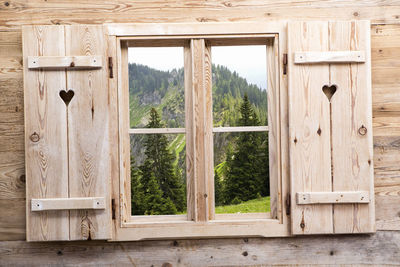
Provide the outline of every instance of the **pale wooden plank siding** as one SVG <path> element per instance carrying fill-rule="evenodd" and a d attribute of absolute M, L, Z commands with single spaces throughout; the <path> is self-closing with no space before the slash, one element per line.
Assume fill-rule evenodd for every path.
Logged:
<path fill-rule="evenodd" d="M 289 125 L 290 169 L 292 207 L 291 211 L 292 227 L 292 234 L 325 233 L 333 233 L 332 218 L 332 204 L 320 205 L 297 206 L 295 198 L 296 192 L 317 192 L 331 191 L 331 170 L 330 131 L 330 113 L 329 102 L 321 89 L 329 80 L 329 65 L 295 65 L 293 59 L 294 52 L 301 51 L 329 51 L 328 36 L 328 22 L 291 22 L 288 26 L 288 63 L 289 83 L 288 87 L 289 95 Z"/>
<path fill-rule="evenodd" d="M 69 240 L 69 216 L 68 211 L 61 211 L 31 212 L 30 205 L 31 198 L 47 198 L 68 197 L 68 169 L 67 134 L 67 112 L 65 104 L 59 95 L 59 91 L 66 89 L 65 71 L 32 71 L 27 69 L 27 56 L 65 56 L 64 33 L 64 28 L 55 26 L 32 26 L 23 28 L 24 66 L 25 132 L 26 181 L 27 185 L 26 196 L 27 241 L 64 240 Z"/>
<path fill-rule="evenodd" d="M 330 78 L 329 83 L 337 85 L 337 90 L 331 100 L 332 114 L 332 163 L 333 167 L 332 174 L 332 191 L 368 191 L 373 197 L 373 171 L 372 130 L 372 116 L 370 54 L 370 24 L 366 21 L 352 22 L 329 22 L 329 45 L 331 51 L 340 51 L 347 49 L 357 51 L 361 50 L 365 51 L 365 63 L 337 64 L 330 64 Z M 372 197 L 369 205 L 360 204 L 334 205 L 334 233 L 351 233 L 370 232 L 374 231 L 374 198 Z M 365 134 L 359 131 L 365 128 Z"/>
<path fill-rule="evenodd" d="M 103 68 L 96 70 L 66 71 L 68 89 L 74 90 L 75 94 L 68 107 L 69 182 L 69 197 L 106 197 L 106 210 L 70 210 L 70 240 L 91 239 L 111 239 L 111 211 L 110 207 L 111 181 L 110 147 L 109 130 L 109 112 L 108 72 L 103 62 Z M 106 56 L 106 42 L 102 25 L 98 26 L 66 26 L 66 56 L 88 56 L 99 55 Z"/>

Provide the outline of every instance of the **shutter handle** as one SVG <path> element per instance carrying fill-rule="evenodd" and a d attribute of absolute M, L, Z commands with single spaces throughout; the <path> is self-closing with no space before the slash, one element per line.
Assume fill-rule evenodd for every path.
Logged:
<path fill-rule="evenodd" d="M 40 136 L 35 132 L 31 135 L 30 136 L 30 140 L 33 142 L 38 142 L 40 140 Z"/>
<path fill-rule="evenodd" d="M 358 129 L 358 133 L 362 136 L 366 135 L 367 133 L 367 128 L 363 125 Z"/>

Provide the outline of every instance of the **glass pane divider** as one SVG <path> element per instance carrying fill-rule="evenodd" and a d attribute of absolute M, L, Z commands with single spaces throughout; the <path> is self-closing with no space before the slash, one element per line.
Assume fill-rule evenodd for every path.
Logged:
<path fill-rule="evenodd" d="M 213 133 L 235 132 L 264 132 L 269 130 L 268 126 L 241 126 L 237 127 L 214 127 L 213 129 Z"/>
<path fill-rule="evenodd" d="M 129 129 L 129 134 L 179 134 L 186 133 L 186 128 L 139 128 L 135 129 Z"/>

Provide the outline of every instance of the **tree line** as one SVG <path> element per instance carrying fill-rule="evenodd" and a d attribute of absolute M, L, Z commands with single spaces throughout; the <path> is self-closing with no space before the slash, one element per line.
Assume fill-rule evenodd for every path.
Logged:
<path fill-rule="evenodd" d="M 183 213 L 186 209 L 186 182 L 179 171 L 174 166 L 174 156 L 168 148 L 168 138 L 162 134 L 147 134 L 145 142 L 145 160 L 141 166 L 136 166 L 134 159 L 131 155 L 131 183 L 132 205 L 132 215 L 154 215 Z M 242 132 L 233 138 L 233 143 L 227 151 L 226 156 L 226 168 L 221 172 L 215 171 L 214 177 L 215 195 L 215 205 L 235 204 L 260 197 L 269 195 L 268 136 L 263 132 Z M 240 108 L 239 116 L 237 126 L 260 126 L 261 122 L 246 93 L 244 94 Z M 164 126 L 156 109 L 152 108 L 150 114 L 150 119 L 147 125 L 148 128 L 159 128 Z"/>

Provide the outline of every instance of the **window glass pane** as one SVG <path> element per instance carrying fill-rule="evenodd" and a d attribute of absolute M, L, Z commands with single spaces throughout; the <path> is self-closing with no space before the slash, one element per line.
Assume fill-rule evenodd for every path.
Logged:
<path fill-rule="evenodd" d="M 214 133 L 214 171 L 215 193 L 215 209 L 216 213 L 239 213 L 270 212 L 270 204 L 268 144 L 268 132 L 242 132 L 240 133 Z"/>
<path fill-rule="evenodd" d="M 163 122 L 158 128 L 168 127 L 166 128 L 174 128 L 185 127 L 184 102 L 184 85 L 183 52 L 183 47 L 130 47 L 128 50 L 129 72 L 129 84 L 130 128 L 142 128 L 146 126 L 150 118 L 150 111 L 154 107 L 161 116 L 162 114 Z"/>
<path fill-rule="evenodd" d="M 267 88 L 266 45 L 252 45 L 250 46 L 216 46 L 212 47 L 212 64 L 213 102 L 213 123 L 214 127 L 223 126 L 267 126 Z M 248 103 L 252 108 L 254 114 L 250 114 L 248 121 L 240 120 L 239 109 L 242 101 L 246 96 Z"/>
<path fill-rule="evenodd" d="M 131 136 L 130 140 L 131 152 L 131 187 L 132 215 L 163 215 L 182 214 L 186 213 L 186 164 L 185 160 L 186 156 L 185 152 L 186 146 L 185 134 L 136 134 Z"/>

